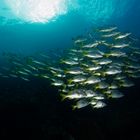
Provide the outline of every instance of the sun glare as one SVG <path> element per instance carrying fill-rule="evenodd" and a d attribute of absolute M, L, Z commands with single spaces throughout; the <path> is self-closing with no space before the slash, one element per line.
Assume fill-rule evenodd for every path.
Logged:
<path fill-rule="evenodd" d="M 55 18 L 60 15 L 66 14 L 67 12 L 67 8 L 66 1 L 68 0 L 6 0 L 7 5 L 9 6 L 11 10 L 18 18 L 27 22 L 45 23 Z"/>

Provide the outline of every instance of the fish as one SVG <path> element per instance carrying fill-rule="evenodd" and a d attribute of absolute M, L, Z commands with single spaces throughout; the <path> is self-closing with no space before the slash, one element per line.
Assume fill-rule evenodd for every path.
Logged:
<path fill-rule="evenodd" d="M 114 37 L 120 34 L 120 32 L 112 32 L 114 33 L 102 35 L 103 38 L 107 38 Z"/>
<path fill-rule="evenodd" d="M 127 56 L 125 52 L 117 51 L 118 50 L 113 50 L 109 53 L 105 55 L 108 57 L 111 57 L 109 56 L 116 57 L 123 57 Z"/>
<path fill-rule="evenodd" d="M 125 33 L 127 34 L 120 35 L 114 38 L 117 40 L 120 39 L 123 39 L 131 35 L 131 33 Z"/>
<path fill-rule="evenodd" d="M 102 81 L 100 82 L 99 82 L 95 88 L 96 90 L 99 89 L 105 89 L 109 87 L 109 84 L 103 81 Z"/>
<path fill-rule="evenodd" d="M 83 69 L 80 67 L 72 67 L 72 68 L 65 70 L 65 74 L 70 74 L 75 75 L 80 74 L 84 74 Z"/>
<path fill-rule="evenodd" d="M 99 65 L 106 65 L 112 63 L 112 60 L 107 58 L 103 58 L 101 59 L 96 61 L 95 63 Z"/>
<path fill-rule="evenodd" d="M 116 98 L 114 99 L 121 98 L 124 96 L 120 91 L 116 90 L 111 90 L 111 98 Z"/>
<path fill-rule="evenodd" d="M 19 62 L 13 61 L 12 63 L 17 66 L 22 66 L 24 65 Z"/>
<path fill-rule="evenodd" d="M 62 100 L 68 99 L 72 100 L 73 99 L 80 99 L 85 97 L 81 94 L 77 93 L 71 93 L 73 94 L 64 95 L 66 94 L 61 94 L 59 95 L 63 98 L 60 100 L 64 101 Z"/>
<path fill-rule="evenodd" d="M 52 84 L 54 86 L 64 86 L 64 82 L 62 80 L 54 79 L 53 78 L 54 83 L 53 81 Z"/>
<path fill-rule="evenodd" d="M 26 68 L 23 68 L 23 72 L 24 71 L 31 74 L 32 72 L 32 71 Z"/>
<path fill-rule="evenodd" d="M 86 77 L 82 75 L 77 75 L 79 76 L 76 76 L 69 80 L 68 83 L 72 83 L 83 82 L 86 80 Z"/>
<path fill-rule="evenodd" d="M 74 61 L 79 61 L 83 59 L 79 59 L 77 56 L 73 56 L 69 58 Z"/>
<path fill-rule="evenodd" d="M 50 77 L 46 74 L 41 74 L 40 77 L 42 78 L 49 79 Z"/>
<path fill-rule="evenodd" d="M 44 66 L 46 66 L 46 64 L 42 62 L 36 60 L 32 60 L 32 63 Z"/>
<path fill-rule="evenodd" d="M 106 106 L 106 103 L 105 103 L 101 101 L 96 101 L 98 102 L 94 105 L 91 104 L 93 109 L 97 109 L 102 108 Z"/>
<path fill-rule="evenodd" d="M 133 53 L 137 55 L 140 55 L 140 50 L 138 51 L 134 51 Z"/>
<path fill-rule="evenodd" d="M 39 71 L 37 70 L 39 69 L 34 66 L 27 64 L 27 68 L 28 67 L 33 70 L 35 71 Z"/>
<path fill-rule="evenodd" d="M 76 65 L 80 63 L 78 62 L 70 59 L 68 60 L 62 60 L 61 63 L 69 65 Z"/>
<path fill-rule="evenodd" d="M 49 69 L 57 72 L 63 72 L 63 70 L 61 68 L 49 67 Z"/>
<path fill-rule="evenodd" d="M 99 44 L 99 42 L 97 41 L 94 43 L 87 44 L 82 46 L 82 48 L 93 48 L 98 46 Z"/>
<path fill-rule="evenodd" d="M 129 44 L 128 44 L 122 43 L 124 44 L 120 44 L 112 45 L 113 48 L 124 48 L 129 46 Z"/>
<path fill-rule="evenodd" d="M 80 100 L 75 103 L 77 104 L 72 106 L 72 110 L 77 109 L 75 108 L 80 109 L 89 105 L 90 103 L 87 101 L 89 100 L 83 99 Z"/>
<path fill-rule="evenodd" d="M 95 106 L 97 104 L 97 100 L 93 99 L 90 101 L 90 105 L 93 106 Z"/>
<path fill-rule="evenodd" d="M 88 85 L 91 84 L 95 84 L 100 82 L 102 80 L 98 77 L 96 76 L 92 76 L 88 78 L 87 79 L 87 80 L 83 83 Z"/>
<path fill-rule="evenodd" d="M 93 97 L 93 99 L 100 100 L 104 100 L 105 98 L 106 97 L 102 94 L 97 94 L 97 95 Z"/>
<path fill-rule="evenodd" d="M 9 78 L 9 76 L 5 75 L 0 76 L 3 78 Z"/>
<path fill-rule="evenodd" d="M 81 50 L 77 49 L 71 49 L 70 51 L 74 53 L 82 53 L 84 51 L 80 49 Z"/>
<path fill-rule="evenodd" d="M 140 69 L 140 64 L 138 63 L 128 63 L 130 64 L 126 65 L 127 68 L 138 69 Z"/>
<path fill-rule="evenodd" d="M 29 82 L 30 80 L 29 79 L 25 77 L 21 77 L 21 79 L 23 79 L 25 81 Z"/>
<path fill-rule="evenodd" d="M 114 75 L 119 74 L 123 71 L 120 69 L 118 69 L 114 67 L 115 68 L 110 68 L 105 71 L 104 73 L 107 75 Z"/>
<path fill-rule="evenodd" d="M 73 83 L 69 83 L 68 82 L 67 87 L 74 87 L 76 85 Z"/>
<path fill-rule="evenodd" d="M 66 76 L 66 75 L 62 73 L 54 73 L 54 76 L 61 78 L 67 77 Z"/>
<path fill-rule="evenodd" d="M 106 32 L 111 32 L 117 29 L 117 27 L 109 27 L 111 28 L 104 29 L 100 29 L 99 32 L 105 33 Z"/>
<path fill-rule="evenodd" d="M 24 71 L 18 71 L 18 74 L 27 75 L 28 76 L 30 74 Z"/>
<path fill-rule="evenodd" d="M 78 39 L 73 42 L 76 44 L 82 43 L 88 40 L 85 38 L 82 39 Z"/>
<path fill-rule="evenodd" d="M 114 77 L 114 80 L 121 80 L 126 78 L 126 76 L 121 74 L 117 75 Z"/>
<path fill-rule="evenodd" d="M 117 83 L 118 82 L 113 82 L 110 84 L 111 85 L 107 87 L 110 89 L 118 89 L 119 87 Z"/>
<path fill-rule="evenodd" d="M 85 52 L 84 57 L 92 58 L 96 59 L 97 58 L 102 58 L 104 56 L 98 51 L 94 52 Z"/>
<path fill-rule="evenodd" d="M 130 80 L 126 79 L 122 79 L 121 82 L 121 87 L 130 87 L 134 86 L 134 83 Z"/>
<path fill-rule="evenodd" d="M 98 65 L 90 65 L 92 66 L 87 66 L 89 67 L 85 68 L 85 70 L 90 71 L 94 71 L 98 70 L 102 68 L 102 66 Z"/>
<path fill-rule="evenodd" d="M 9 74 L 9 76 L 14 78 L 18 78 L 19 77 L 15 74 Z"/>
<path fill-rule="evenodd" d="M 133 73 L 129 74 L 130 77 L 133 78 L 140 78 L 140 73 Z"/>

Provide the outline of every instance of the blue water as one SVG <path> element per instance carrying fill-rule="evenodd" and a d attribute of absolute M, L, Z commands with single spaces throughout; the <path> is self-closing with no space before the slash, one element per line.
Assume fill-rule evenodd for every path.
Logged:
<path fill-rule="evenodd" d="M 3 23 L 0 27 L 0 38 L 1 46 L 0 51 L 7 50 L 17 52 L 31 53 L 40 50 L 50 48 L 60 47 L 65 48 L 70 46 L 71 44 L 71 38 L 72 38 L 78 35 L 81 35 L 87 30 L 91 27 L 95 27 L 107 25 L 113 25 L 118 26 L 120 30 L 125 31 L 132 32 L 133 36 L 139 37 L 140 35 L 140 31 L 139 33 L 140 28 L 139 23 L 140 25 L 140 17 L 139 13 L 140 9 L 139 2 L 138 0 L 126 0 L 120 1 L 122 0 L 107 0 L 109 1 L 101 0 L 82 0 L 78 1 L 78 6 L 72 10 L 68 11 L 66 15 L 59 16 L 54 22 L 50 21 L 49 23 L 43 24 L 38 23 L 34 24 L 19 24 L 15 22 L 11 26 L 8 22 L 3 25 Z"/>
<path fill-rule="evenodd" d="M 13 137 L 17 137 L 23 135 L 32 139 L 37 137 L 42 140 L 46 139 L 51 140 L 55 139 L 56 140 L 79 140 L 83 139 L 92 140 L 101 140 L 112 139 L 116 136 L 119 140 L 126 139 L 129 137 L 133 140 L 139 140 L 140 136 L 136 127 L 139 122 L 140 124 L 140 109 L 139 100 L 140 99 L 139 92 L 140 90 L 139 85 L 139 81 L 136 81 L 136 87 L 128 90 L 128 96 L 127 96 L 119 102 L 113 103 L 107 110 L 95 111 L 88 110 L 72 112 L 69 107 L 65 106 L 70 103 L 60 103 L 57 94 L 56 89 L 50 89 L 49 84 L 45 81 L 35 80 L 31 83 L 26 83 L 23 81 L 14 81 L 13 79 L 7 80 L 0 79 L 0 111 L 1 117 L 0 121 L 2 124 L 0 128 L 1 133 L 0 136 L 8 137 L 10 135 Z M 28 23 L 24 22 L 20 25 L 20 19 L 16 21 L 10 20 L 4 14 L 0 16 L 0 54 L 7 52 L 30 56 L 39 52 L 44 52 L 50 50 L 69 48 L 72 46 L 72 38 L 86 33 L 89 29 L 98 27 L 111 26 L 116 26 L 123 32 L 131 32 L 133 37 L 140 38 L 140 0 L 77 0 L 76 4 L 72 4 L 74 1 L 70 0 L 71 3 L 69 7 L 67 14 L 58 16 L 55 21 L 51 21 L 45 24 L 39 23 Z M 135 128 L 135 132 L 130 131 Z M 1 57 L 1 63 L 4 63 Z"/>

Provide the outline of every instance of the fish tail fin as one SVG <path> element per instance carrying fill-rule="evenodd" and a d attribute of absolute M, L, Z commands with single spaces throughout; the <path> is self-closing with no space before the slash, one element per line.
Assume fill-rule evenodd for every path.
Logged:
<path fill-rule="evenodd" d="M 64 64 L 64 60 L 62 59 L 60 59 L 60 63 L 63 64 Z"/>
<path fill-rule="evenodd" d="M 67 74 L 68 72 L 68 70 L 64 70 L 64 74 Z"/>
<path fill-rule="evenodd" d="M 100 74 L 104 77 L 107 75 L 105 74 L 107 73 L 103 72 Z"/>
<path fill-rule="evenodd" d="M 95 65 L 98 65 L 98 61 L 93 61 Z"/>
<path fill-rule="evenodd" d="M 61 101 L 63 101 L 68 97 L 66 95 L 61 93 L 60 95 L 61 97 Z"/>
<path fill-rule="evenodd" d="M 26 63 L 30 65 L 32 64 L 33 60 L 33 58 L 32 57 L 28 57 L 26 60 Z"/>
<path fill-rule="evenodd" d="M 94 28 L 93 31 L 98 32 L 100 32 L 100 29 L 98 28 Z"/>
<path fill-rule="evenodd" d="M 96 86 L 95 89 L 95 91 L 100 87 L 98 86 Z"/>
<path fill-rule="evenodd" d="M 118 40 L 116 36 L 115 38 L 113 38 L 115 41 Z"/>
<path fill-rule="evenodd" d="M 76 105 L 72 105 L 72 110 L 75 110 L 77 108 Z"/>
<path fill-rule="evenodd" d="M 66 89 L 66 84 L 64 84 L 63 87 L 63 89 Z"/>
<path fill-rule="evenodd" d="M 108 54 L 104 54 L 104 55 L 107 59 L 110 55 L 109 52 Z"/>
<path fill-rule="evenodd" d="M 82 55 L 87 55 L 87 52 L 85 51 L 81 52 L 84 54 Z"/>
<path fill-rule="evenodd" d="M 52 74 L 55 78 L 57 75 L 57 73 L 52 73 Z"/>
<path fill-rule="evenodd" d="M 69 81 L 68 79 L 68 84 L 71 84 L 72 83 L 72 79 L 70 79 Z"/>

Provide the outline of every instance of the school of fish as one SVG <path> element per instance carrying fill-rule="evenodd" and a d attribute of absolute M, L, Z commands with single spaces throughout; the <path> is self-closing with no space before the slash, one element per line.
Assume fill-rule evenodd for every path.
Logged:
<path fill-rule="evenodd" d="M 135 85 L 134 84 L 133 79 L 140 78 L 140 49 L 136 42 L 138 41 L 132 37 L 131 33 L 123 33 L 119 31 L 117 27 L 110 27 L 108 28 L 101 28 L 93 30 L 89 32 L 84 36 L 78 37 L 73 40 L 73 46 L 62 53 L 58 50 L 55 54 L 50 54 L 40 53 L 38 58 L 32 56 L 28 57 L 21 58 L 15 55 L 10 55 L 5 53 L 4 55 L 8 60 L 8 67 L 2 67 L 1 69 L 0 76 L 3 78 L 20 78 L 26 81 L 30 81 L 33 77 L 47 79 L 51 85 L 57 87 L 60 94 L 62 100 L 72 100 L 73 102 L 72 109 L 78 109 L 83 108 L 90 105 L 93 109 L 102 108 L 107 105 L 107 100 L 112 99 L 117 99 L 122 97 L 125 95 L 121 91 L 122 88 L 127 88 Z"/>

